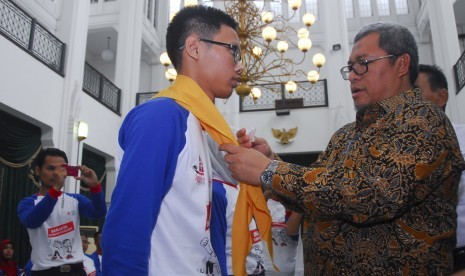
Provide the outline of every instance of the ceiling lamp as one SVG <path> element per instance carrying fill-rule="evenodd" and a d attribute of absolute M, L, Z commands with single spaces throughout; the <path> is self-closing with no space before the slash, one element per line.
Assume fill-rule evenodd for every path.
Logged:
<path fill-rule="evenodd" d="M 310 13 L 306 13 L 303 17 L 303 23 L 308 27 L 312 26 L 316 20 L 316 19 L 314 15 Z"/>
<path fill-rule="evenodd" d="M 114 54 L 112 50 L 110 50 L 110 41 L 111 37 L 107 37 L 107 48 L 102 51 L 101 54 L 101 58 L 105 61 L 110 61 L 114 58 Z"/>
<path fill-rule="evenodd" d="M 251 91 L 250 95 L 252 98 L 255 103 L 261 96 L 261 92 L 259 88 L 255 87 L 251 89 Z"/>
<path fill-rule="evenodd" d="M 309 37 L 308 28 L 315 23 L 315 16 L 309 13 L 304 15 L 301 22 L 303 24 L 299 31 L 293 28 L 294 23 L 289 22 L 301 13 L 298 10 L 302 4 L 302 0 L 287 0 L 291 13 L 287 18 L 281 15 L 276 15 L 274 11 L 269 11 L 269 1 L 264 1 L 263 8 L 257 8 L 255 1 L 241 0 L 226 0 L 225 9 L 238 23 L 237 30 L 240 42 L 243 69 L 240 83 L 236 88 L 236 93 L 242 97 L 249 95 L 256 99 L 256 94 L 252 94 L 252 87 L 257 88 L 264 85 L 269 85 L 265 91 L 280 92 L 280 86 L 268 84 L 291 84 L 289 91 L 296 92 L 297 85 L 291 86 L 298 81 L 304 81 L 308 78 L 306 73 L 295 68 L 304 62 L 306 53 L 312 48 L 312 42 Z M 324 56 L 320 54 L 314 60 L 318 77 L 320 69 L 324 64 Z M 301 53 L 300 58 L 298 52 L 289 53 L 289 49 L 299 49 Z M 261 21 L 256 19 L 261 17 Z"/>
<path fill-rule="evenodd" d="M 185 7 L 190 6 L 198 5 L 198 1 L 196 0 L 185 0 L 184 3 L 184 5 Z"/>
<path fill-rule="evenodd" d="M 286 18 L 281 15 L 277 15 L 272 11 L 267 11 L 270 1 L 264 1 L 263 8 L 258 8 L 252 0 L 225 0 L 225 9 L 238 23 L 237 33 L 239 37 L 243 71 L 241 75 L 241 80 L 235 91 L 242 98 L 250 94 L 255 99 L 261 97 L 255 91 L 252 95 L 252 87 L 257 88 L 264 85 L 268 85 L 266 91 L 277 92 L 281 93 L 280 84 L 294 83 L 307 80 L 314 84 L 319 78 L 319 72 L 325 61 L 323 54 L 316 54 L 313 58 L 313 62 L 317 69 L 307 73 L 295 67 L 305 62 L 306 54 L 312 47 L 312 42 L 309 37 L 309 27 L 315 23 L 315 16 L 309 13 L 304 15 L 301 22 L 304 26 L 298 30 L 294 29 L 290 22 L 296 16 L 300 14 L 298 10 L 302 4 L 302 0 L 287 0 L 289 6 L 292 10 L 290 16 Z M 170 63 L 163 53 L 159 60 L 165 67 L 168 73 Z M 301 53 L 300 58 L 296 56 L 298 52 L 289 53 L 289 49 L 299 49 Z M 289 93 L 296 91 L 298 85 L 292 86 Z M 172 79 L 174 74 L 166 74 L 168 79 Z M 261 17 L 261 21 L 256 19 Z"/>
<path fill-rule="evenodd" d="M 312 70 L 308 72 L 307 77 L 308 81 L 313 84 L 317 82 L 319 79 L 319 72 L 315 70 Z"/>
<path fill-rule="evenodd" d="M 297 90 L 297 85 L 294 81 L 290 81 L 285 84 L 285 88 L 288 92 L 289 93 L 291 94 Z"/>
<path fill-rule="evenodd" d="M 168 81 L 172 82 L 176 79 L 177 75 L 177 71 L 173 68 L 168 68 L 165 72 L 165 76 Z"/>
<path fill-rule="evenodd" d="M 315 66 L 319 67 L 319 68 L 323 66 L 325 63 L 325 56 L 323 54 L 319 53 L 318 53 L 314 55 L 312 60 Z"/>
<path fill-rule="evenodd" d="M 160 62 L 166 67 L 167 67 L 172 64 L 170 59 L 166 51 L 164 52 L 160 55 Z"/>

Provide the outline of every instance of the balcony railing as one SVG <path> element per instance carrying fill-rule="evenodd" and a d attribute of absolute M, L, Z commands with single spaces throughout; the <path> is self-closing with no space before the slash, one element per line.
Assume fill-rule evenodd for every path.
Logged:
<path fill-rule="evenodd" d="M 306 81 L 302 82 L 297 82 L 297 90 L 291 94 L 286 91 L 283 84 L 275 84 L 260 86 L 261 93 L 261 97 L 254 102 L 250 96 L 247 96 L 240 100 L 240 112 L 260 111 L 284 109 L 293 109 L 317 107 L 324 107 L 328 106 L 327 87 L 327 81 L 325 79 L 319 81 L 313 85 Z"/>
<path fill-rule="evenodd" d="M 454 66 L 454 71 L 456 83 L 456 87 L 457 89 L 456 94 L 457 94 L 462 90 L 465 85 L 465 51 L 464 51 L 461 56 L 458 60 L 456 64 Z"/>
<path fill-rule="evenodd" d="M 64 62 L 66 45 L 62 42 L 19 7 L 11 1 L 5 0 L 0 0 L 0 34 L 24 50 L 44 64 L 62 76 L 64 76 Z"/>
<path fill-rule="evenodd" d="M 83 85 L 83 91 L 90 95 L 102 104 L 120 116 L 120 110 L 121 90 L 96 69 L 86 62 L 85 65 Z"/>
<path fill-rule="evenodd" d="M 136 94 L 136 106 L 141 104 L 149 100 L 159 92 L 140 92 Z"/>

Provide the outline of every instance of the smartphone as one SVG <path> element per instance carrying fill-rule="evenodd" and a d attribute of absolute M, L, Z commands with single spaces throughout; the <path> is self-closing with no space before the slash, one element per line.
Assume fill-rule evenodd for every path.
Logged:
<path fill-rule="evenodd" d="M 72 166 L 66 165 L 64 166 L 66 170 L 68 176 L 78 176 L 79 171 L 79 167 L 77 166 Z"/>

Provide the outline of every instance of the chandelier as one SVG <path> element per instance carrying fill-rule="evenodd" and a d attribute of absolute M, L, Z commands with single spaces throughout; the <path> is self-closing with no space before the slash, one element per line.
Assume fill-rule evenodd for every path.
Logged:
<path fill-rule="evenodd" d="M 254 1 L 238 0 L 225 1 L 225 9 L 239 24 L 237 31 L 239 35 L 243 69 L 241 77 L 241 82 L 236 89 L 236 93 L 242 97 L 249 95 L 255 100 L 259 98 L 261 93 L 258 87 L 269 84 L 284 84 L 287 91 L 291 93 L 297 90 L 296 81 L 306 77 L 309 82 L 313 84 L 319 80 L 319 72 L 325 61 L 325 57 L 320 53 L 313 55 L 313 62 L 317 69 L 306 73 L 296 67 L 305 61 L 307 51 L 313 46 L 309 36 L 308 28 L 314 24 L 316 18 L 309 12 L 302 17 L 303 27 L 296 31 L 291 25 L 290 21 L 299 14 L 298 10 L 301 5 L 301 0 L 288 0 L 288 5 L 292 10 L 291 15 L 286 18 L 282 15 L 266 10 L 267 3 L 278 2 L 282 1 L 264 1 L 261 9 L 257 7 Z M 303 53 L 297 61 L 294 55 L 286 55 L 289 46 L 297 48 Z M 276 92 L 281 91 L 274 91 L 276 86 L 269 86 L 269 90 Z M 297 43 L 292 40 L 293 35 Z"/>
<path fill-rule="evenodd" d="M 299 10 L 302 0 L 288 0 L 288 5 L 292 10 L 286 18 L 280 13 L 267 10 L 267 6 L 273 3 L 285 2 L 281 0 L 262 0 L 263 5 L 260 9 L 252 0 L 224 0 L 225 11 L 233 17 L 238 23 L 237 31 L 240 41 L 240 46 L 243 69 L 240 83 L 234 91 L 242 98 L 249 95 L 256 101 L 261 95 L 260 86 L 267 85 L 269 91 L 281 93 L 275 84 L 284 84 L 287 91 L 291 94 L 297 90 L 297 82 L 306 78 L 312 85 L 319 80 L 319 73 L 326 60 L 323 54 L 318 53 L 313 56 L 313 63 L 317 69 L 305 72 L 297 67 L 305 61 L 306 54 L 312 47 L 308 29 L 315 23 L 315 17 L 310 13 L 305 14 L 302 18 L 303 26 L 297 30 L 291 26 L 291 21 L 300 14 Z M 160 61 L 166 68 L 165 76 L 170 82 L 177 78 L 174 68 L 168 68 L 171 63 L 165 51 L 160 57 Z M 288 54 L 288 48 L 298 48 L 302 54 L 296 60 L 296 53 Z"/>

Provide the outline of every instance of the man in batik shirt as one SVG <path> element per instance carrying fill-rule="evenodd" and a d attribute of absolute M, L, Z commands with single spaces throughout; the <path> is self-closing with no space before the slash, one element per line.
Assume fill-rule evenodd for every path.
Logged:
<path fill-rule="evenodd" d="M 243 129 L 236 134 L 242 147 L 225 144 L 219 148 L 230 153 L 224 156 L 234 178 L 247 183 L 263 186 L 273 192 L 287 206 L 296 211 L 305 213 L 303 224 L 305 275 L 446 275 L 452 270 L 453 262 L 452 254 L 455 244 L 457 189 L 460 176 L 465 166 L 453 128 L 446 115 L 437 107 L 422 100 L 420 91 L 413 86 L 418 74 L 418 51 L 413 35 L 404 27 L 396 24 L 376 23 L 365 27 L 355 36 L 353 48 L 347 66 L 341 69 L 342 77 L 349 81 L 357 114 L 356 121 L 343 127 L 334 134 L 327 148 L 310 168 L 303 167 L 275 160 L 273 153 L 264 139 L 255 138 L 253 144 Z"/>

